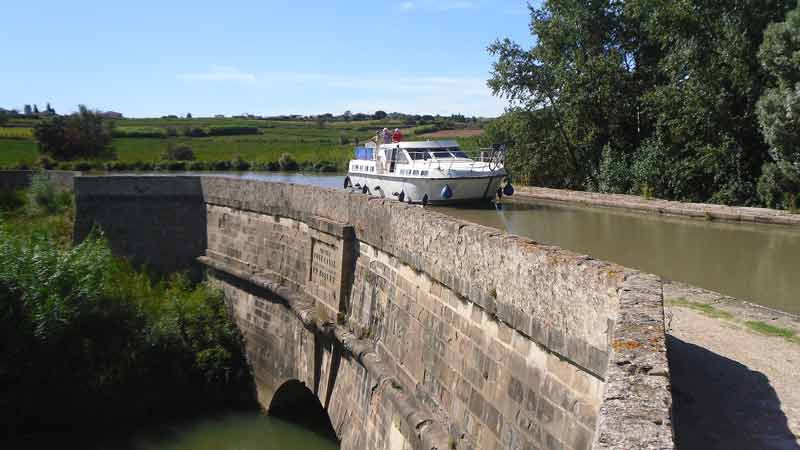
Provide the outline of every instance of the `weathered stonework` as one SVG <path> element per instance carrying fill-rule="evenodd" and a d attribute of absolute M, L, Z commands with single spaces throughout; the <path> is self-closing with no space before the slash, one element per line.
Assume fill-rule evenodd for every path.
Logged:
<path fill-rule="evenodd" d="M 150 221 L 172 231 L 150 238 L 157 241 L 177 235 L 184 218 L 166 213 L 176 199 L 203 207 L 203 232 L 188 226 L 186 234 L 204 242 L 203 252 L 191 249 L 209 271 L 207 275 L 225 291 L 246 341 L 262 404 L 267 407 L 276 391 L 288 380 L 299 379 L 315 393 L 328 412 L 344 449 L 447 448 L 506 449 L 673 448 L 660 279 L 419 208 L 332 189 L 221 178 L 111 177 L 77 179 L 79 231 L 92 221 L 114 228 L 110 241 L 143 238 L 132 222 Z M 172 267 L 179 262 L 172 247 L 116 246 L 120 253 L 142 260 L 163 258 Z M 155 206 L 123 225 L 108 212 L 121 201 L 146 202 L 149 198 Z"/>

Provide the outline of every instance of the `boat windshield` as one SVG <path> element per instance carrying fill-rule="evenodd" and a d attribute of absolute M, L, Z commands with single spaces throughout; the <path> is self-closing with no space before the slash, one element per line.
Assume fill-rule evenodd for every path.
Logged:
<path fill-rule="evenodd" d="M 412 160 L 426 160 L 430 158 L 429 154 L 428 154 L 427 150 L 422 149 L 422 150 L 415 151 L 411 150 L 407 150 L 409 155 Z"/>
<path fill-rule="evenodd" d="M 469 158 L 467 154 L 465 152 L 458 149 L 452 149 L 451 152 L 452 155 L 457 158 Z"/>
<path fill-rule="evenodd" d="M 453 156 L 447 151 L 436 151 L 432 152 L 433 156 L 437 158 L 438 159 L 452 158 Z"/>

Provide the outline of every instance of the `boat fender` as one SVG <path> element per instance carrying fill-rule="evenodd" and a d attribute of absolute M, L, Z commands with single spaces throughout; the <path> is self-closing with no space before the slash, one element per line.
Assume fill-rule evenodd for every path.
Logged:
<path fill-rule="evenodd" d="M 369 191 L 368 187 L 366 186 L 368 185 L 364 185 L 362 188 L 362 192 L 363 194 L 367 194 Z"/>
<path fill-rule="evenodd" d="M 403 191 L 402 191 L 398 194 L 397 195 L 398 201 L 403 202 L 404 200 L 405 195 Z"/>
<path fill-rule="evenodd" d="M 496 192 L 496 195 L 498 199 L 501 199 L 503 195 L 503 190 L 502 188 L 498 188 Z"/>
<path fill-rule="evenodd" d="M 507 196 L 512 196 L 514 193 L 514 189 L 511 183 L 509 182 L 503 189 L 503 194 Z"/>
<path fill-rule="evenodd" d="M 445 199 L 447 199 L 451 198 L 453 194 L 452 189 L 448 186 L 450 185 L 445 184 L 441 191 L 441 197 Z"/>
<path fill-rule="evenodd" d="M 428 201 L 428 194 L 425 194 L 422 199 L 421 202 L 423 206 L 427 205 Z"/>
<path fill-rule="evenodd" d="M 346 189 L 352 187 L 352 183 L 349 177 L 350 176 L 346 176 L 344 180 L 344 188 Z"/>

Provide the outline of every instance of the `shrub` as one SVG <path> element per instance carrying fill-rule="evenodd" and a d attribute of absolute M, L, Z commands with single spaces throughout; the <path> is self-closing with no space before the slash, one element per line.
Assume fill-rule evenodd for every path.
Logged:
<path fill-rule="evenodd" d="M 231 165 L 230 161 L 224 160 L 220 160 L 222 161 L 217 161 L 209 162 L 209 167 L 210 165 L 211 170 L 222 171 L 227 171 L 231 169 Z"/>
<path fill-rule="evenodd" d="M 250 169 L 250 163 L 242 158 L 240 155 L 236 155 L 231 162 L 231 166 L 233 170 L 240 171 L 246 171 Z"/>
<path fill-rule="evenodd" d="M 38 160 L 37 165 L 43 169 L 48 170 L 55 168 L 56 164 L 56 162 L 46 155 L 41 155 Z"/>
<path fill-rule="evenodd" d="M 96 111 L 92 111 L 80 104 L 79 113 L 68 116 L 57 116 L 41 121 L 35 126 L 34 134 L 38 143 L 40 153 L 48 155 L 58 160 L 69 160 L 79 158 L 99 158 L 114 159 L 114 154 L 111 145 L 113 133 L 113 124 Z"/>
<path fill-rule="evenodd" d="M 188 170 L 195 171 L 201 171 L 208 170 L 208 166 L 205 162 L 201 161 L 193 161 L 189 163 L 188 164 Z"/>
<path fill-rule="evenodd" d="M 438 131 L 440 131 L 440 127 L 436 125 L 428 125 L 424 126 L 418 127 L 414 129 L 414 135 L 418 135 L 430 133 Z"/>
<path fill-rule="evenodd" d="M 0 211 L 15 211 L 25 206 L 26 202 L 26 198 L 23 191 L 14 189 L 0 188 Z"/>
<path fill-rule="evenodd" d="M 205 129 L 198 127 L 185 127 L 183 131 L 185 136 L 190 137 L 204 137 L 208 136 L 208 134 Z"/>
<path fill-rule="evenodd" d="M 4 337 L 3 356 L 5 397 L 0 416 L 10 437 L 41 430 L 43 424 L 57 429 L 77 427 L 92 423 L 111 425 L 120 421 L 152 419 L 152 413 L 179 414 L 187 409 L 214 408 L 235 404 L 242 399 L 251 400 L 252 382 L 244 359 L 241 335 L 229 319 L 222 294 L 204 284 L 193 285 L 180 275 L 157 282 L 114 256 L 100 233 L 93 233 L 81 244 L 71 248 L 59 247 L 46 233 L 21 238 L 0 227 L 0 318 L 0 332 Z"/>
<path fill-rule="evenodd" d="M 112 135 L 116 138 L 163 138 L 167 136 L 167 133 L 165 129 L 156 127 L 122 127 L 120 128 L 114 128 Z"/>
<path fill-rule="evenodd" d="M 71 205 L 72 197 L 70 193 L 63 190 L 59 190 L 48 176 L 43 173 L 37 173 L 32 177 L 30 185 L 28 189 L 28 199 L 27 204 L 29 209 L 29 213 L 34 215 L 43 213 L 48 214 L 54 214 L 62 212 Z"/>
<path fill-rule="evenodd" d="M 294 171 L 298 170 L 298 165 L 296 161 L 293 156 L 289 153 L 283 153 L 280 157 L 278 163 L 280 170 L 287 171 Z"/>
<path fill-rule="evenodd" d="M 93 169 L 94 167 L 93 163 L 88 161 L 76 161 L 73 166 L 75 171 L 88 171 Z"/>
<path fill-rule="evenodd" d="M 163 160 L 186 161 L 195 161 L 195 155 L 191 147 L 187 145 L 177 145 L 169 144 L 166 150 L 162 153 L 161 158 Z"/>
<path fill-rule="evenodd" d="M 208 128 L 207 134 L 210 136 L 218 136 L 241 135 L 250 135 L 259 134 L 260 132 L 259 127 L 245 126 L 212 126 Z"/>

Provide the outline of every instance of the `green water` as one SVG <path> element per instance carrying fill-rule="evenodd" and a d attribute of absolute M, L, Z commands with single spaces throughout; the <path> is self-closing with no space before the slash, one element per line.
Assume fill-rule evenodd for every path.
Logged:
<path fill-rule="evenodd" d="M 206 419 L 154 432 L 146 432 L 133 436 L 118 449 L 125 450 L 334 450 L 339 448 L 337 444 L 293 424 L 263 415 L 254 414 L 238 414 Z"/>
<path fill-rule="evenodd" d="M 335 450 L 339 448 L 337 443 L 291 423 L 254 412 L 247 413 L 234 413 L 186 421 L 181 423 L 147 427 L 130 431 L 117 431 L 110 429 L 98 429 L 91 435 L 84 434 L 77 436 L 62 434 L 49 435 L 42 433 L 10 443 L 0 442 L 0 448 L 33 450 L 59 448 L 79 448 L 85 450 Z"/>
<path fill-rule="evenodd" d="M 579 207 L 561 203 L 537 201 L 505 203 L 501 210 L 482 207 L 452 208 L 434 208 L 447 214 L 535 240 L 662 276 L 668 279 L 684 282 L 772 308 L 800 314 L 800 230 L 788 227 L 701 221 L 628 213 L 605 208 Z"/>

